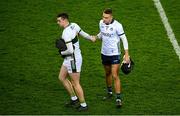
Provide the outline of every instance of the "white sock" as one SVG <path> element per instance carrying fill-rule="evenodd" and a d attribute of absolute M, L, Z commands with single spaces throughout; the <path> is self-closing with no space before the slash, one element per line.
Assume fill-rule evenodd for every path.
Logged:
<path fill-rule="evenodd" d="M 85 102 L 80 104 L 82 107 L 86 107 L 87 105 Z"/>
<path fill-rule="evenodd" d="M 77 96 L 72 96 L 71 99 L 72 100 L 74 101 L 77 100 Z"/>
<path fill-rule="evenodd" d="M 116 103 L 117 101 L 121 102 L 121 99 L 116 99 Z"/>

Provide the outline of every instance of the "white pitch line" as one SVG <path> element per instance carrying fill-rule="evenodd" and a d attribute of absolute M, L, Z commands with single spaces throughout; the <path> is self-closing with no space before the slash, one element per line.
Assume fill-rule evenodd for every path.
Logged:
<path fill-rule="evenodd" d="M 168 38 L 169 36 L 170 41 L 172 44 L 176 53 L 179 58 L 179 62 L 180 60 L 180 48 L 174 34 L 172 29 L 168 21 L 168 19 L 162 6 L 160 0 L 153 0 L 156 7 L 158 11 L 162 21 L 167 32 Z"/>

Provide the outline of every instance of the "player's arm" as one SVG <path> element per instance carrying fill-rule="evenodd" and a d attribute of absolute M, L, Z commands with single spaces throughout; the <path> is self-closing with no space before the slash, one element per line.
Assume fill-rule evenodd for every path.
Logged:
<path fill-rule="evenodd" d="M 125 34 L 124 34 L 120 36 L 121 40 L 122 40 L 125 53 L 125 59 L 123 59 L 127 62 L 129 62 L 129 58 L 128 47 L 128 42 Z"/>
<path fill-rule="evenodd" d="M 96 35 L 96 37 L 97 39 L 102 40 L 102 36 L 101 31 Z M 100 30 L 102 29 L 100 27 L 102 27 L 102 21 L 103 23 L 102 19 L 99 24 L 99 31 Z"/>
<path fill-rule="evenodd" d="M 66 41 L 67 50 L 63 51 L 61 51 L 61 54 L 64 55 L 69 55 L 73 54 L 73 45 L 71 41 L 67 42 Z"/>
<path fill-rule="evenodd" d="M 95 42 L 95 37 L 91 36 L 87 33 L 82 30 L 77 24 L 75 24 L 75 28 L 78 34 L 85 38 L 85 39 L 90 40 L 94 42 Z"/>
<path fill-rule="evenodd" d="M 101 40 L 102 40 L 102 36 L 100 31 L 96 36 L 96 38 L 100 39 Z"/>
<path fill-rule="evenodd" d="M 95 36 L 91 36 L 87 33 L 82 30 L 80 30 L 79 34 L 88 40 L 92 40 L 90 41 L 95 42 L 96 41 L 96 37 Z"/>
<path fill-rule="evenodd" d="M 117 27 L 117 33 L 118 35 L 121 39 L 123 43 L 124 50 L 125 54 L 125 59 L 123 59 L 127 62 L 129 62 L 130 61 L 129 56 L 128 47 L 128 43 L 127 38 L 124 32 L 123 28 L 121 24 L 118 24 Z"/>
<path fill-rule="evenodd" d="M 71 34 L 65 31 L 64 33 L 63 31 L 62 38 L 64 39 L 67 49 L 65 51 L 61 51 L 61 54 L 64 55 L 69 55 L 73 54 L 73 50 L 74 51 L 71 37 Z"/>
<path fill-rule="evenodd" d="M 88 40 L 91 40 L 91 36 L 87 33 L 80 29 L 79 34 L 83 37 Z"/>

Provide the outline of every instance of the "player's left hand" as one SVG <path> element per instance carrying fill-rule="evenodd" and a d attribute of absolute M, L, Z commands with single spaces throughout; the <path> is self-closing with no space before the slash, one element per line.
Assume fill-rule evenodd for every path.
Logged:
<path fill-rule="evenodd" d="M 125 63 L 130 63 L 130 56 L 128 55 L 124 55 L 124 59 Z"/>
<path fill-rule="evenodd" d="M 61 52 L 61 50 L 58 50 L 59 53 L 62 58 L 65 58 L 66 56 L 67 55 L 62 55 Z"/>

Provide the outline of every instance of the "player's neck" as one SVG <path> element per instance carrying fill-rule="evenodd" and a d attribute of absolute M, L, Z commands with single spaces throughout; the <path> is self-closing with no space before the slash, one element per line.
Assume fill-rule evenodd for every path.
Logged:
<path fill-rule="evenodd" d="M 64 28 L 68 27 L 70 23 L 68 21 L 64 26 Z"/>
<path fill-rule="evenodd" d="M 107 22 L 106 25 L 112 24 L 114 21 L 114 19 L 111 19 L 108 24 Z"/>
<path fill-rule="evenodd" d="M 110 23 L 111 25 L 114 21 L 114 20 L 113 18 Z"/>

